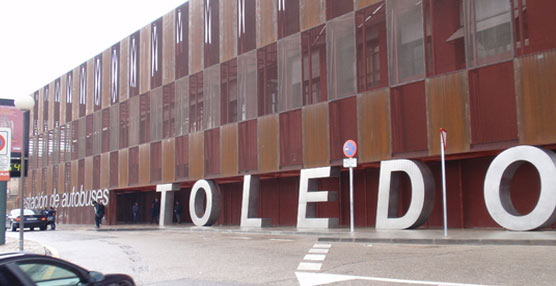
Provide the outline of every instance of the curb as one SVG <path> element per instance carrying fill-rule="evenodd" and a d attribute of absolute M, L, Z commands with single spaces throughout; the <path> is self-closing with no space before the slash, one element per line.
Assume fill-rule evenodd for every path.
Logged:
<path fill-rule="evenodd" d="M 524 240 L 506 239 L 508 240 L 500 239 L 440 239 L 436 238 L 426 239 L 414 239 L 392 238 L 346 238 L 324 237 L 319 237 L 318 242 L 342 242 L 365 243 L 380 243 L 403 244 L 437 245 L 499 245 L 534 246 L 556 246 L 556 240 Z"/>

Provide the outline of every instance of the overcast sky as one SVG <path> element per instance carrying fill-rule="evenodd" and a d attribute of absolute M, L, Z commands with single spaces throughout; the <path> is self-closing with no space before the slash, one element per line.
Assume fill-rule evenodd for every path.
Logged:
<path fill-rule="evenodd" d="M 0 98 L 13 98 L 29 95 L 42 87 L 118 42 L 124 38 L 172 10 L 187 0 L 57 0 L 8 0 L 0 2 Z"/>

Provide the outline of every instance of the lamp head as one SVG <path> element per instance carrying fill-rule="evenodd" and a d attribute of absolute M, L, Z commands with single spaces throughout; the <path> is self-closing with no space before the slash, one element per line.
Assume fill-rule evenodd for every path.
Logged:
<path fill-rule="evenodd" d="M 27 111 L 32 110 L 35 104 L 35 100 L 29 95 L 25 95 L 27 96 L 21 96 L 15 99 L 14 102 L 15 107 L 23 111 Z"/>

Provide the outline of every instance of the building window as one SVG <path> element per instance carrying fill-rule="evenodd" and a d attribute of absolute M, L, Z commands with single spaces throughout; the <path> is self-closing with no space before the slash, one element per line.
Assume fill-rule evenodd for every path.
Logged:
<path fill-rule="evenodd" d="M 154 142 L 150 144 L 150 182 L 153 183 L 160 182 L 162 179 L 162 145 L 160 141 L 156 142 Z"/>
<path fill-rule="evenodd" d="M 119 102 L 119 75 L 120 67 L 119 63 L 120 55 L 120 47 L 119 43 L 112 47 L 111 52 L 111 62 L 110 66 L 111 74 L 110 91 L 111 99 L 111 104 L 115 104 Z"/>
<path fill-rule="evenodd" d="M 110 150 L 110 135 L 111 125 L 110 127 L 111 117 L 110 110 L 111 109 L 107 108 L 102 110 L 102 127 L 101 131 L 102 135 L 102 141 L 101 146 L 102 144 L 101 152 L 109 152 Z"/>
<path fill-rule="evenodd" d="M 61 81 L 59 77 L 56 81 L 55 79 L 54 88 L 54 109 L 53 116 L 54 126 L 52 127 L 56 128 L 60 126 L 60 111 L 61 91 Z"/>
<path fill-rule="evenodd" d="M 160 87 L 150 91 L 150 97 L 150 141 L 157 141 L 162 139 L 163 127 L 163 91 Z"/>
<path fill-rule="evenodd" d="M 189 146 L 188 135 L 184 135 L 175 138 L 175 153 L 176 157 L 175 162 L 175 175 L 176 179 L 184 179 L 188 177 L 189 171 Z"/>
<path fill-rule="evenodd" d="M 357 55 L 357 79 L 358 93 L 387 85 L 388 70 L 387 65 L 386 23 L 385 4 L 382 2 L 356 12 L 356 45 Z"/>
<path fill-rule="evenodd" d="M 185 77 L 180 79 L 175 82 L 175 119 L 176 117 L 175 126 L 175 136 L 184 135 L 189 132 L 189 127 L 190 123 L 189 119 L 189 103 L 190 105 L 189 96 L 189 77 Z"/>
<path fill-rule="evenodd" d="M 42 132 L 46 132 L 48 129 L 49 102 L 50 90 L 49 85 L 44 86 L 43 95 L 43 102 L 42 107 L 43 111 L 42 128 Z"/>
<path fill-rule="evenodd" d="M 467 63 L 468 67 L 483 65 L 504 60 L 509 59 L 513 56 L 513 48 L 511 18 L 511 6 L 509 0 L 494 0 L 488 1 L 470 0 L 466 0 L 464 9 L 466 22 L 465 25 L 465 32 Z"/>
<path fill-rule="evenodd" d="M 202 124 L 203 122 L 203 130 L 210 129 L 220 126 L 220 112 L 221 114 L 220 105 L 220 65 L 216 65 L 204 70 L 203 78 L 204 114 Z"/>
<path fill-rule="evenodd" d="M 239 122 L 257 117 L 257 55 L 256 51 L 253 51 L 238 57 L 238 75 L 239 95 L 238 118 Z"/>
<path fill-rule="evenodd" d="M 175 84 L 171 83 L 163 87 L 162 117 L 163 123 L 162 122 L 163 128 L 163 138 L 168 138 L 174 136 L 175 124 L 175 103 L 174 105 L 175 99 Z"/>
<path fill-rule="evenodd" d="M 277 4 L 278 6 L 277 10 L 278 36 L 278 40 L 293 34 L 299 32 L 300 28 L 300 24 L 299 13 L 300 13 L 299 6 L 299 0 L 277 0 Z"/>
<path fill-rule="evenodd" d="M 251 50 L 255 49 L 256 45 L 256 0 L 238 0 L 238 11 L 237 15 L 238 27 L 237 29 L 238 37 L 237 45 L 238 55 L 240 55 Z"/>
<path fill-rule="evenodd" d="M 423 22 L 422 5 L 421 0 L 399 0 L 395 1 L 388 1 L 387 10 L 388 10 L 387 19 L 388 26 L 389 68 L 390 66 L 389 74 L 390 84 L 392 85 L 420 79 L 424 77 L 425 67 L 423 29 Z"/>
<path fill-rule="evenodd" d="M 93 114 L 91 114 L 86 116 L 85 131 L 86 131 L 85 136 L 86 147 L 85 152 L 85 156 L 89 156 L 93 155 L 93 147 L 94 119 Z"/>
<path fill-rule="evenodd" d="M 302 46 L 302 57 L 303 105 L 307 105 L 327 100 L 327 94 L 326 89 L 327 85 L 326 80 L 326 36 L 325 25 L 322 25 L 307 31 L 306 31 L 301 34 Z"/>
<path fill-rule="evenodd" d="M 102 99 L 102 84 L 103 86 L 102 77 L 102 64 L 103 66 L 102 59 L 102 54 L 95 56 L 93 67 L 94 71 L 93 92 L 93 103 L 94 111 L 98 111 L 101 109 Z"/>
<path fill-rule="evenodd" d="M 257 88 L 258 110 L 258 115 L 261 116 L 277 112 L 277 90 L 278 86 L 277 55 L 277 47 L 276 42 L 272 44 L 257 50 Z"/>
<path fill-rule="evenodd" d="M 66 102 L 65 106 L 66 112 L 65 116 L 66 116 L 65 122 L 71 122 L 72 120 L 72 115 L 73 85 L 73 71 L 71 71 L 66 74 L 66 92 L 65 90 L 66 98 Z"/>
<path fill-rule="evenodd" d="M 354 14 L 350 13 L 330 21 L 326 25 L 326 41 L 327 45 L 326 49 L 327 57 L 327 93 L 329 99 L 337 99 L 353 95 L 355 94 L 356 90 L 355 61 L 356 63 L 355 50 L 355 23 Z"/>
<path fill-rule="evenodd" d="M 188 39 L 189 35 L 189 1 L 180 6 L 176 9 L 175 20 L 176 42 L 175 43 L 175 68 L 176 80 L 188 74 L 189 56 L 189 43 Z"/>
<path fill-rule="evenodd" d="M 238 108 L 237 103 L 238 90 L 237 83 L 237 59 L 233 59 L 229 61 L 221 64 L 221 116 L 222 124 L 225 124 L 237 121 L 237 112 Z"/>
<path fill-rule="evenodd" d="M 463 36 L 463 0 L 443 1 L 424 0 L 423 4 L 426 60 L 427 75 L 432 75 L 441 74 L 456 70 L 465 68 L 465 48 Z"/>
<path fill-rule="evenodd" d="M 153 89 L 160 86 L 162 83 L 162 68 L 163 34 L 163 24 L 162 18 L 160 18 L 151 24 L 151 40 L 150 44 L 151 58 L 151 78 L 150 76 L 151 84 L 151 88 Z"/>
<path fill-rule="evenodd" d="M 129 114 L 128 107 L 129 101 L 125 101 L 120 103 L 119 108 L 120 125 L 119 126 L 119 147 L 120 149 L 128 147 L 129 143 Z"/>
<path fill-rule="evenodd" d="M 327 20 L 329 20 L 347 13 L 353 11 L 354 5 L 354 1 L 352 0 L 326 0 L 326 15 Z"/>
<path fill-rule="evenodd" d="M 278 46 L 278 110 L 280 112 L 300 107 L 302 103 L 301 96 L 301 42 L 299 34 L 278 41 Z"/>
<path fill-rule="evenodd" d="M 190 122 L 189 131 L 191 132 L 200 131 L 203 120 L 203 73 L 202 71 L 189 77 L 189 83 L 189 124 Z"/>
<path fill-rule="evenodd" d="M 209 67 L 219 62 L 220 55 L 219 48 L 219 1 L 217 0 L 204 0 L 204 64 L 205 68 Z"/>
<path fill-rule="evenodd" d="M 139 96 L 139 144 L 146 143 L 150 141 L 150 96 L 148 92 Z"/>
<path fill-rule="evenodd" d="M 86 113 L 87 91 L 87 65 L 88 64 L 84 63 L 80 66 L 79 79 L 79 117 L 83 117 Z"/>
<path fill-rule="evenodd" d="M 129 96 L 131 97 L 135 96 L 139 94 L 140 66 L 140 30 L 130 36 L 129 43 L 129 76 L 128 74 L 129 80 Z"/>

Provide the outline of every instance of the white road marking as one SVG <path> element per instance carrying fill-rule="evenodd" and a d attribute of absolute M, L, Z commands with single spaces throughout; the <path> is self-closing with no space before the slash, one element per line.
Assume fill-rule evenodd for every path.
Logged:
<path fill-rule="evenodd" d="M 329 250 L 330 249 L 313 249 L 313 248 L 309 250 L 308 253 L 317 254 L 327 254 Z"/>
<path fill-rule="evenodd" d="M 248 240 L 252 239 L 250 237 L 240 236 L 235 236 L 237 237 L 232 237 L 233 239 L 244 240 Z"/>
<path fill-rule="evenodd" d="M 294 240 L 292 239 L 278 239 L 272 238 L 268 240 L 275 241 L 279 241 L 290 242 Z"/>
<path fill-rule="evenodd" d="M 330 248 L 331 246 L 331 244 L 315 244 L 314 243 L 313 248 Z"/>
<path fill-rule="evenodd" d="M 306 254 L 303 260 L 312 261 L 324 261 L 326 257 L 326 255 L 322 254 Z"/>
<path fill-rule="evenodd" d="M 322 263 L 317 263 L 301 262 L 298 267 L 297 269 L 299 270 L 312 271 L 318 271 L 321 269 Z M 297 272 L 296 273 L 297 275 Z M 299 281 L 299 278 L 298 279 Z"/>
<path fill-rule="evenodd" d="M 479 284 L 453 283 L 449 282 L 426 281 L 399 279 L 386 278 L 372 277 L 345 275 L 322 273 L 296 272 L 296 276 L 301 286 L 312 286 L 328 284 L 338 282 L 353 280 L 359 280 L 376 281 L 394 283 L 412 284 L 419 285 L 430 285 L 455 286 L 485 286 L 487 285 Z"/>

